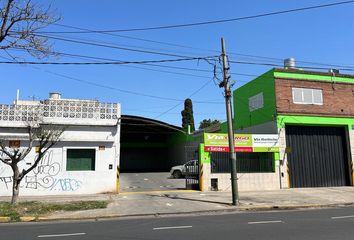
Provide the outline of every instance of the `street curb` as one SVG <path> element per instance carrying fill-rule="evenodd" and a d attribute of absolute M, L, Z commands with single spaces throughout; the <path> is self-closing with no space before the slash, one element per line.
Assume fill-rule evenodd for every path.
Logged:
<path fill-rule="evenodd" d="M 156 217 L 171 216 L 194 215 L 199 215 L 217 213 L 230 213 L 237 212 L 268 211 L 287 210 L 310 209 L 323 208 L 342 207 L 354 205 L 354 201 L 353 203 L 328 204 L 314 204 L 300 205 L 270 206 L 260 206 L 246 207 L 248 206 L 241 207 L 237 207 L 226 209 L 206 210 L 198 211 L 180 212 L 158 213 L 136 214 L 122 214 L 101 216 L 87 217 L 72 217 L 64 218 L 66 217 L 56 218 L 39 218 L 35 221 L 67 221 L 90 220 L 94 220 L 96 221 L 100 219 L 128 218 L 147 217 Z"/>
<path fill-rule="evenodd" d="M 177 216 L 190 215 L 199 215 L 217 213 L 249 212 L 266 211 L 290 210 L 309 209 L 327 208 L 353 206 L 354 205 L 354 201 L 350 203 L 328 204 L 314 204 L 294 205 L 274 206 L 276 205 L 254 206 L 237 206 L 230 208 L 226 209 L 204 210 L 200 211 L 178 212 L 157 213 L 135 214 L 121 214 L 100 216 L 84 217 L 61 217 L 57 218 L 39 217 L 30 216 L 20 217 L 20 222 L 38 222 L 61 221 L 68 221 L 91 220 L 107 219 L 122 218 L 127 218 L 150 217 Z M 10 217 L 0 217 L 0 223 L 7 223 L 11 222 Z"/>
<path fill-rule="evenodd" d="M 31 216 L 22 216 L 21 218 L 20 216 L 20 221 L 23 222 L 27 222 L 36 221 L 37 219 L 37 217 Z"/>
<path fill-rule="evenodd" d="M 0 219 L 0 223 L 5 223 L 10 222 L 11 218 L 10 220 L 10 217 L 2 217 L 1 215 Z"/>
<path fill-rule="evenodd" d="M 312 204 L 292 205 L 287 205 L 279 206 L 275 205 L 261 206 L 250 206 L 252 205 L 246 206 L 242 206 L 238 209 L 241 211 L 257 211 L 276 210 L 295 210 L 300 209 L 319 208 L 327 208 L 340 207 L 344 207 L 354 205 L 354 202 L 349 202 L 351 203 L 345 203 L 325 204 Z"/>
<path fill-rule="evenodd" d="M 18 222 L 31 222 L 44 221 L 49 220 L 45 217 L 29 216 L 24 216 L 20 217 L 20 221 L 15 221 L 10 219 L 12 218 L 8 217 L 0 216 L 0 223 Z"/>

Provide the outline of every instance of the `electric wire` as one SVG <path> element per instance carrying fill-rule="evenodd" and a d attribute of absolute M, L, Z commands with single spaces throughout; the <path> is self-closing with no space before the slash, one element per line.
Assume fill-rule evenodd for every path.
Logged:
<path fill-rule="evenodd" d="M 185 61 L 202 60 L 206 60 L 212 57 L 192 57 L 190 58 L 168 59 L 155 60 L 135 61 L 117 61 L 95 62 L 47 62 L 25 61 L 0 61 L 0 64 L 12 64 L 45 65 L 114 65 L 137 64 L 155 63 L 178 62 Z M 278 64 L 269 63 L 261 62 L 253 62 L 239 61 L 229 60 L 229 63 L 241 64 L 252 65 L 267 66 L 277 68 L 283 68 L 283 66 Z M 297 66 L 298 69 L 310 69 L 325 70 L 329 69 L 325 67 L 305 66 Z M 354 71 L 354 66 L 349 68 L 338 68 L 338 70 L 349 71 Z"/>
<path fill-rule="evenodd" d="M 206 52 L 220 53 L 218 52 L 220 51 L 209 49 L 196 47 L 179 44 L 154 40 L 150 39 L 134 37 L 123 35 L 113 33 L 99 32 L 85 28 L 68 25 L 62 24 L 57 24 L 57 23 L 53 25 L 55 25 L 67 28 L 70 28 L 74 29 L 87 31 L 86 33 L 97 33 L 106 35 L 113 36 L 140 41 L 158 44 L 176 47 L 195 50 Z M 246 57 L 270 60 L 272 61 L 281 62 L 285 59 L 282 58 L 278 58 L 266 56 L 262 56 L 251 54 L 237 53 L 230 51 L 228 51 L 228 55 L 230 55 Z M 297 62 L 301 63 L 319 65 L 325 66 L 340 67 L 349 67 L 337 64 L 325 63 L 321 63 L 310 61 L 305 61 L 297 60 Z M 60 33 L 67 34 L 74 33 L 72 34 L 79 33 L 84 33 L 86 32 L 52 32 L 55 33 Z M 98 41 L 94 41 L 100 43 L 104 43 L 106 42 Z"/>
<path fill-rule="evenodd" d="M 140 31 L 155 30 L 190 27 L 197 26 L 215 24 L 245 20 L 265 17 L 284 14 L 289 13 L 304 11 L 312 10 L 316 9 L 332 7 L 341 5 L 350 4 L 354 3 L 354 0 L 349 1 L 344 1 L 325 4 L 291 9 L 258 14 L 254 15 L 239 17 L 224 19 L 207 21 L 187 23 L 182 24 L 168 25 L 164 25 L 151 27 L 139 28 L 121 29 L 105 30 L 85 31 L 81 31 L 77 33 L 98 33 L 127 32 Z M 64 32 L 46 32 L 42 31 L 41 33 L 66 33 Z M 68 33 L 74 33 L 73 32 L 65 32 Z"/>
<path fill-rule="evenodd" d="M 116 45 L 108 44 L 96 43 L 87 41 L 70 39 L 70 38 L 57 37 L 44 35 L 41 35 L 35 34 L 40 37 L 58 40 L 67 42 L 81 44 L 93 46 L 101 47 L 105 48 L 121 50 L 142 53 L 150 54 L 167 56 L 174 57 L 180 57 L 185 58 L 190 56 L 171 54 L 162 52 L 143 50 L 125 47 L 121 47 Z"/>
<path fill-rule="evenodd" d="M 155 118 L 159 118 L 164 115 L 181 105 L 184 101 L 185 100 L 181 101 L 181 102 L 177 104 L 165 111 L 156 116 Z M 187 97 L 188 98 L 190 98 L 199 92 L 209 84 L 213 81 L 210 80 L 206 82 L 199 88 Z"/>
<path fill-rule="evenodd" d="M 166 45 L 179 47 L 212 52 L 219 52 L 214 50 L 192 47 L 179 44 L 169 43 L 153 40 L 147 39 L 115 34 L 111 32 L 116 30 L 95 30 L 62 24 L 55 23 L 55 25 L 67 28 L 75 29 L 81 31 L 37 31 L 37 33 L 42 33 L 63 34 L 98 33 L 103 34 L 125 38 L 148 42 L 162 44 Z M 353 3 L 354 1 L 342 1 L 344 2 L 339 2 L 320 5 L 300 8 L 293 9 L 276 12 L 273 12 L 256 15 L 243 17 L 231 19 L 232 20 L 237 21 L 235 20 L 240 20 L 258 17 L 269 16 L 269 15 L 280 14 L 299 11 L 314 9 L 319 8 L 330 7 L 338 5 Z M 229 55 L 234 55 L 250 57 L 255 58 L 253 57 L 277 61 L 283 61 L 283 59 L 267 57 L 245 54 L 229 52 Z M 311 62 L 301 61 L 296 62 L 308 63 L 317 65 L 338 67 L 351 68 L 347 66 L 344 66 L 336 64 L 331 64 Z M 13 31 L 10 33 L 15 34 L 19 32 L 19 31 Z M 229 21 L 230 19 L 225 20 Z M 219 21 L 221 20 L 216 20 Z"/>
<path fill-rule="evenodd" d="M 72 80 L 94 86 L 111 90 L 129 94 L 146 97 L 163 100 L 174 101 L 176 101 L 180 102 L 185 100 L 180 99 L 164 97 L 147 94 L 143 93 L 126 90 L 110 86 L 89 81 L 78 78 L 77 78 L 63 74 L 57 73 L 52 71 L 46 70 L 34 66 L 30 66 L 38 70 L 40 70 L 50 74 L 53 75 Z M 221 102 L 201 101 L 194 101 L 197 103 L 217 104 L 221 104 Z M 7 59 L 5 60 L 9 60 L 11 59 L 1 56 L 0 57 L 0 58 Z"/>
<path fill-rule="evenodd" d="M 49 34 L 51 35 L 46 34 L 45 35 L 41 35 L 39 36 L 54 37 L 58 37 L 73 40 L 83 41 L 87 41 L 95 43 L 109 45 L 121 47 L 126 47 L 130 48 L 146 50 L 150 50 L 160 52 L 165 52 L 183 54 L 195 54 L 195 52 L 187 51 L 189 52 L 172 49 L 164 49 L 152 47 L 142 46 L 133 45 L 129 44 L 124 44 L 120 43 L 118 44 L 114 42 L 108 42 L 106 41 L 89 38 L 71 37 L 73 36 L 68 37 L 67 35 Z M 151 41 L 153 40 L 149 40 L 147 41 Z"/>
<path fill-rule="evenodd" d="M 91 56 L 79 54 L 66 53 L 62 52 L 54 51 L 52 54 L 81 59 L 86 59 L 102 61 L 123 61 L 115 59 L 99 57 L 95 56 Z M 141 63 L 141 65 L 156 67 L 172 69 L 183 70 L 200 72 L 213 73 L 213 71 L 211 70 L 195 68 L 190 68 L 178 66 L 170 66 L 158 64 L 145 63 Z M 130 66 L 130 67 L 147 70 L 161 72 L 175 74 L 181 75 L 192 76 L 202 78 L 209 78 L 211 77 L 191 74 L 182 73 L 178 72 L 164 71 L 148 68 L 144 68 L 135 66 Z M 234 72 L 230 72 L 230 74 L 240 76 L 252 77 L 256 77 L 259 75 L 244 73 Z M 24 49 L 20 48 L 11 48 L 11 50 L 20 50 L 25 51 Z M 247 82 L 245 81 L 239 80 L 242 82 Z M 217 72 L 220 73 L 222 72 Z"/>
<path fill-rule="evenodd" d="M 173 101 L 178 102 L 185 101 L 181 99 L 172 98 L 168 97 L 164 97 L 138 92 L 126 90 L 114 87 L 108 85 L 100 84 L 90 81 L 74 77 L 69 76 L 67 75 L 46 70 L 42 70 L 45 72 L 64 78 L 70 79 L 79 82 L 98 87 L 107 89 L 124 93 L 139 96 L 151 98 L 155 99 Z M 221 102 L 217 102 L 199 101 L 194 101 L 198 103 L 217 104 L 221 104 Z"/>
<path fill-rule="evenodd" d="M 194 58 L 189 58 L 169 59 L 152 60 L 138 61 L 115 61 L 95 62 L 48 62 L 28 61 L 0 61 L 1 64 L 18 64 L 39 65 L 114 65 L 135 64 L 156 63 L 177 62 L 186 61 L 201 60 L 208 59 L 208 57 L 196 57 Z"/>

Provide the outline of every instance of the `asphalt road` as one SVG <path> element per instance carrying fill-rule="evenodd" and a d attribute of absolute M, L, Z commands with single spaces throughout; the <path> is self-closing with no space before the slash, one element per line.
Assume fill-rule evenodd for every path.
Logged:
<path fill-rule="evenodd" d="M 318 239 L 325 240 L 334 239 L 339 240 L 354 239 L 354 207 L 345 207 L 347 208 L 294 211 L 239 213 L 216 215 L 192 216 L 166 217 L 145 218 L 141 219 L 109 220 L 76 222 L 34 223 L 0 224 L 0 233 L 1 239 L 12 240 L 48 239 L 79 240 L 83 239 L 92 240 L 118 239 L 120 240 L 145 239 L 149 240 L 162 239 L 176 240 L 187 239 L 220 240 L 229 239 L 263 239 L 261 240 L 290 239 L 313 240 Z"/>
<path fill-rule="evenodd" d="M 120 192 L 131 192 L 154 191 L 162 191 L 166 190 L 185 189 L 186 185 L 186 179 L 172 179 L 169 172 L 153 172 L 151 173 L 120 173 Z"/>

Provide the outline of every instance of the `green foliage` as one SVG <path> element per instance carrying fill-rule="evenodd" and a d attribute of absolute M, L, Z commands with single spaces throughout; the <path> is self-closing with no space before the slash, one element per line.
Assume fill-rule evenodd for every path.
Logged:
<path fill-rule="evenodd" d="M 105 201 L 79 201 L 56 204 L 57 203 L 51 203 L 32 201 L 28 201 L 24 202 L 20 202 L 14 205 L 6 202 L 0 202 L 0 216 L 10 217 L 12 221 L 19 221 L 21 216 L 34 216 L 38 217 L 40 215 L 46 214 L 58 211 L 74 211 L 94 209 L 99 209 L 106 208 L 109 202 Z"/>
<path fill-rule="evenodd" d="M 204 119 L 200 122 L 199 129 L 204 129 L 209 127 L 212 126 L 220 124 L 220 121 L 218 120 Z"/>
<path fill-rule="evenodd" d="M 193 109 L 192 100 L 188 98 L 187 98 L 184 103 L 184 109 L 185 110 L 181 111 L 182 119 L 182 127 L 187 133 L 188 129 L 188 125 L 190 125 L 190 128 L 191 132 L 195 131 L 195 126 L 194 122 Z"/>
<path fill-rule="evenodd" d="M 0 216 L 9 217 L 13 221 L 19 221 L 20 219 L 20 215 L 17 211 L 15 206 L 9 203 L 5 202 L 0 202 Z"/>

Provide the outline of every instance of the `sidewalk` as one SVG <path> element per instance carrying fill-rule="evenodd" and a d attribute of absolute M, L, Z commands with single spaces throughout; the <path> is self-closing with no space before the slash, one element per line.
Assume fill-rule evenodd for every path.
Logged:
<path fill-rule="evenodd" d="M 189 214 L 238 211 L 255 210 L 290 209 L 300 208 L 323 207 L 341 206 L 354 204 L 354 187 L 337 187 L 333 188 L 313 188 L 289 189 L 266 191 L 257 191 L 247 192 L 243 191 L 239 193 L 240 199 L 240 205 L 235 207 L 231 205 L 231 192 L 203 192 L 182 190 L 182 191 L 149 192 L 133 193 L 109 194 L 86 195 L 74 196 L 75 195 L 60 196 L 30 197 L 20 196 L 20 201 L 34 201 L 59 202 L 81 200 L 107 200 L 111 202 L 106 209 L 100 209 L 71 212 L 59 212 L 44 217 L 43 220 L 74 219 L 89 219 L 113 217 L 142 216 L 153 216 L 171 214 Z M 7 201 L 10 199 L 5 197 L 0 197 L 0 201 Z"/>

